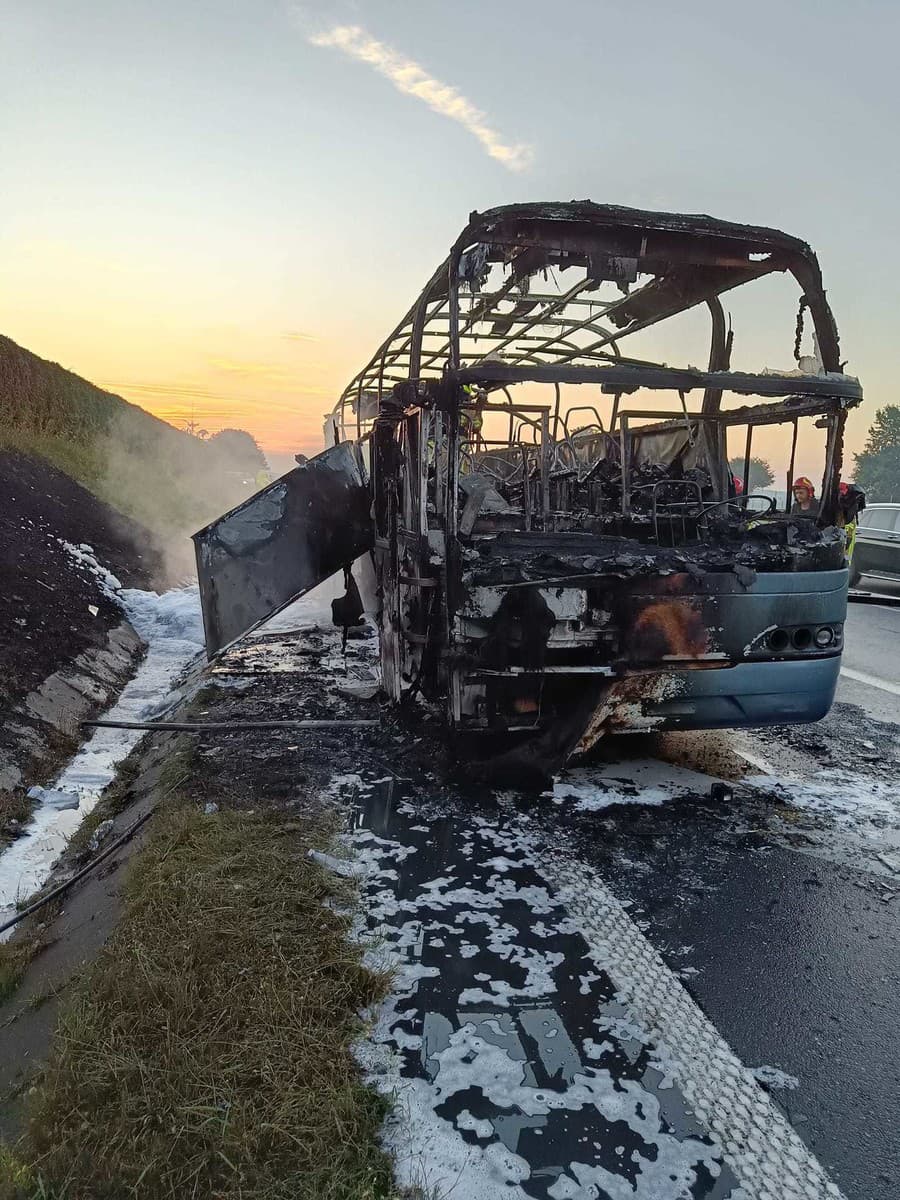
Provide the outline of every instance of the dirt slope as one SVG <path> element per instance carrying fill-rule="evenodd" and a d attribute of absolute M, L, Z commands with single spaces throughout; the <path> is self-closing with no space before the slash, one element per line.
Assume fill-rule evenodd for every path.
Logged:
<path fill-rule="evenodd" d="M 98 560 L 126 586 L 146 588 L 163 581 L 163 563 L 146 530 L 106 505 L 58 469 L 36 457 L 0 450 L 0 748 L 8 735 L 8 717 L 15 705 L 50 675 L 74 661 L 84 651 L 105 646 L 108 632 L 124 620 L 120 607 L 106 596 L 95 575 L 75 560 L 61 542 L 91 546 Z"/>

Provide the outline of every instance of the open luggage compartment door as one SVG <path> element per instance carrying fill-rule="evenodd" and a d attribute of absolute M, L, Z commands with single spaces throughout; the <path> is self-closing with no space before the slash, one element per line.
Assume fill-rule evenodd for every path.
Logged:
<path fill-rule="evenodd" d="M 370 489 L 358 446 L 344 441 L 286 474 L 193 536 L 195 548 L 207 651 L 209 658 L 373 547 L 374 531 L 370 515 Z"/>

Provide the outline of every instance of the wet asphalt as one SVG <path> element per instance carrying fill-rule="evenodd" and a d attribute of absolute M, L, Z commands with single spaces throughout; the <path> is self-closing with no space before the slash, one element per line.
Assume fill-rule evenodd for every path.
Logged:
<path fill-rule="evenodd" d="M 394 950 L 395 985 L 400 996 L 390 1020 L 375 1034 L 401 1056 L 399 1079 L 389 1078 L 386 1091 L 402 1090 L 403 1081 L 428 1081 L 416 1100 L 449 1131 L 432 1142 L 433 1174 L 425 1166 L 415 1182 L 441 1190 L 460 1168 L 443 1147 L 447 1136 L 462 1140 L 464 1155 L 496 1151 L 498 1168 L 472 1180 L 456 1177 L 460 1195 L 467 1198 L 498 1182 L 537 1200 L 569 1196 L 608 1196 L 613 1192 L 578 1190 L 579 1171 L 648 1200 L 730 1200 L 739 1182 L 667 1073 L 665 1057 L 629 1017 L 609 976 L 593 962 L 583 937 L 568 925 L 566 910 L 539 867 L 543 841 L 525 832 L 529 809 L 510 797 L 500 807 L 489 793 L 476 798 L 417 790 L 385 778 L 343 788 L 343 799 L 355 807 L 353 846 L 377 865 L 364 887 L 369 932 Z"/>
<path fill-rule="evenodd" d="M 886 721 L 896 721 L 900 715 L 900 607 L 850 603 L 845 628 L 846 645 L 843 657 L 839 696 L 842 700 L 859 705 L 867 715 Z M 864 579 L 859 587 L 884 592 L 900 604 L 900 583 Z"/>
<path fill-rule="evenodd" d="M 880 850 L 897 866 L 897 828 L 887 828 L 862 857 L 852 852 L 852 831 L 817 820 L 813 847 L 802 833 L 774 840 L 768 814 L 749 805 L 739 791 L 723 806 L 703 797 L 686 797 L 662 808 L 606 810 L 593 829 L 587 817 L 574 818 L 576 854 L 596 866 L 613 893 L 631 904 L 645 934 L 673 970 L 689 969 L 685 985 L 746 1066 L 775 1065 L 800 1080 L 797 1090 L 779 1090 L 774 1096 L 795 1128 L 850 1200 L 896 1200 L 900 1193 L 900 871 L 881 870 Z M 815 780 L 824 764 L 871 772 L 872 782 L 900 776 L 900 698 L 877 683 L 900 685 L 900 608 L 850 605 L 843 666 L 872 678 L 871 684 L 842 674 L 834 711 L 822 724 L 740 739 L 777 767 L 782 750 L 793 773 Z M 877 584 L 880 589 L 900 595 L 900 585 Z M 860 746 L 865 742 L 873 752 L 860 761 Z M 866 792 L 866 774 L 859 774 L 861 791 Z"/>
<path fill-rule="evenodd" d="M 633 903 L 632 914 L 673 971 L 688 970 L 687 989 L 746 1066 L 773 1065 L 800 1080 L 797 1090 L 779 1090 L 775 1096 L 793 1126 L 851 1200 L 895 1200 L 900 1191 L 900 1135 L 897 1118 L 900 1088 L 900 895 L 867 873 L 744 836 L 724 836 L 719 819 L 686 798 L 664 814 L 647 809 L 630 834 L 621 829 L 612 855 L 588 832 L 579 839 L 580 855 L 598 866 L 606 883 L 617 896 Z"/>

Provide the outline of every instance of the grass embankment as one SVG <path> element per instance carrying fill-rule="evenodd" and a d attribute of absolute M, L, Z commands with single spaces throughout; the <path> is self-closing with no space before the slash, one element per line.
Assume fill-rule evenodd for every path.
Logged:
<path fill-rule="evenodd" d="M 47 459 L 106 503 L 165 539 L 193 532 L 245 497 L 247 488 L 228 474 L 226 462 L 206 443 L 153 416 L 148 412 L 0 336 L 0 446 Z"/>
<path fill-rule="evenodd" d="M 219 1200 L 371 1200 L 392 1195 L 390 1168 L 376 1141 L 384 1103 L 361 1083 L 349 1046 L 359 1031 L 358 1011 L 381 996 L 386 982 L 361 966 L 359 949 L 347 940 L 348 919 L 324 904 L 347 897 L 338 881 L 308 857 L 310 848 L 327 846 L 333 833 L 328 819 L 223 811 L 206 816 L 193 800 L 173 794 L 152 820 L 150 841 L 131 868 L 125 889 L 125 910 L 114 934 L 63 1010 L 49 1064 L 33 1093 L 28 1130 L 19 1147 L 0 1152 L 0 1198 L 12 1198 L 215 1197 Z"/>

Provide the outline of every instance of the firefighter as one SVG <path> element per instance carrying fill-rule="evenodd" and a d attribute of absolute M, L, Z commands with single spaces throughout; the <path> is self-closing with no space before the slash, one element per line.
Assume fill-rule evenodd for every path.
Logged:
<path fill-rule="evenodd" d="M 483 418 L 481 410 L 461 409 L 459 415 L 459 430 L 460 448 L 465 447 L 467 452 L 460 460 L 459 467 L 459 474 L 468 474 L 473 471 L 472 456 L 475 452 L 480 438 L 483 425 Z M 471 400 L 483 399 L 483 395 L 472 385 L 466 385 L 463 389 Z"/>
<path fill-rule="evenodd" d="M 818 517 L 819 511 L 819 504 L 815 496 L 815 487 L 809 478 L 801 476 L 795 479 L 792 489 L 794 500 L 791 509 L 791 515 L 799 515 L 814 519 Z"/>
<path fill-rule="evenodd" d="M 460 414 L 460 436 L 462 441 L 477 442 L 483 426 L 483 416 L 480 408 L 473 411 L 469 409 L 461 409 Z M 475 402 L 484 401 L 485 393 L 474 385 L 465 385 L 463 390 L 469 400 Z"/>
<path fill-rule="evenodd" d="M 839 521 L 845 530 L 845 551 L 848 564 L 851 564 L 856 538 L 858 515 L 866 506 L 865 493 L 855 485 L 841 481 L 839 485 Z"/>
<path fill-rule="evenodd" d="M 480 411 L 461 410 L 460 415 L 460 441 L 474 444 L 478 439 L 483 425 L 483 419 Z"/>
<path fill-rule="evenodd" d="M 458 473 L 463 476 L 473 472 L 472 457 L 483 423 L 481 411 L 459 410 L 459 450 Z M 429 478 L 433 478 L 434 473 L 438 471 L 446 476 L 448 469 L 448 440 L 446 436 L 442 438 L 440 455 L 436 454 L 436 444 L 433 436 L 429 436 L 425 447 L 426 461 Z M 474 396 L 470 384 L 463 388 L 467 393 Z"/>

